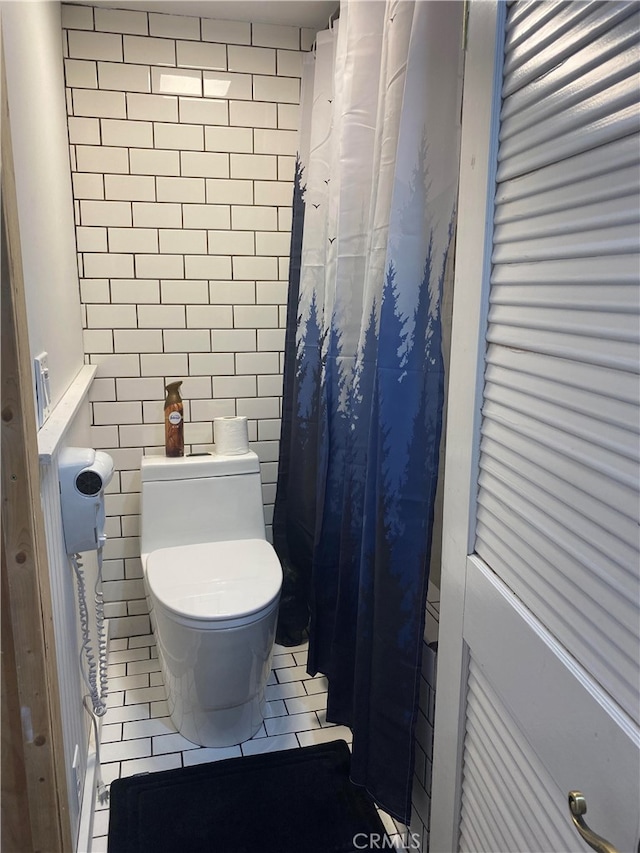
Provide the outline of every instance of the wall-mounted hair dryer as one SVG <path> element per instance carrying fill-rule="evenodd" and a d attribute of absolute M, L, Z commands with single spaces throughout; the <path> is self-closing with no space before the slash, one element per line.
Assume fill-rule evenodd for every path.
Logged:
<path fill-rule="evenodd" d="M 106 538 L 104 532 L 105 522 L 104 491 L 113 476 L 114 466 L 112 458 L 106 453 L 87 448 L 66 447 L 61 451 L 58 466 L 65 545 L 68 555 L 101 548 Z"/>
<path fill-rule="evenodd" d="M 80 662 L 81 671 L 89 692 L 83 698 L 83 703 L 91 718 L 94 729 L 97 770 L 96 782 L 99 802 L 108 800 L 108 791 L 102 779 L 100 768 L 99 738 L 97 719 L 106 713 L 108 689 L 107 668 L 107 646 L 102 585 L 102 548 L 106 540 L 104 492 L 113 475 L 114 467 L 112 458 L 106 453 L 87 448 L 66 447 L 62 450 L 58 462 L 58 471 L 65 547 L 76 577 L 80 627 L 82 638 Z M 89 612 L 87 600 L 84 570 L 79 554 L 91 550 L 98 550 L 98 569 L 96 577 L 94 600 L 97 656 L 92 645 Z"/>

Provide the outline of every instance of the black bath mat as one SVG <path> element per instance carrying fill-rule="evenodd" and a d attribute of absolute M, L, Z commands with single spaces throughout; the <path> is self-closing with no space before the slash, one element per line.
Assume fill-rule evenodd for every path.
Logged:
<path fill-rule="evenodd" d="M 344 740 L 302 748 L 256 755 L 114 780 L 111 784 L 108 853 L 290 853 L 345 853 L 370 849 L 370 834 L 374 846 L 382 844 L 383 826 L 374 806 L 364 791 L 349 781 L 350 752 Z"/>

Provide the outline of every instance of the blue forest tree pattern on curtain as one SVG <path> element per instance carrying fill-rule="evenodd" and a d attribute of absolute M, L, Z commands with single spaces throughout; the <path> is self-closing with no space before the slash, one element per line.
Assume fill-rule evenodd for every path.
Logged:
<path fill-rule="evenodd" d="M 273 529 L 274 544 L 285 570 L 277 640 L 293 646 L 309 635 L 308 672 L 328 675 L 327 721 L 348 725 L 353 733 L 351 777 L 394 817 L 410 822 L 414 740 L 444 396 L 441 299 L 453 237 L 459 107 L 455 98 L 461 27 L 460 4 L 401 3 L 368 7 L 343 1 L 338 29 L 318 34 L 311 90 L 308 162 L 296 164 L 280 460 Z"/>
<path fill-rule="evenodd" d="M 421 281 L 400 283 L 393 259 L 387 267 L 380 307 L 372 304 L 363 344 L 355 359 L 343 357 L 339 320 L 335 310 L 328 328 L 324 328 L 315 292 L 304 321 L 296 310 L 298 332 L 292 402 L 286 533 L 296 545 L 294 565 L 308 578 L 311 625 L 309 672 L 323 672 L 330 678 L 327 720 L 353 726 L 356 719 L 373 735 L 392 704 L 406 724 L 394 730 L 395 743 L 382 755 L 370 749 L 369 737 L 353 738 L 352 778 L 366 778 L 377 761 L 387 791 L 377 788 L 376 797 L 395 804 L 395 815 L 407 819 L 411 792 L 406 790 L 406 762 L 412 751 L 419 672 L 415 658 L 424 627 L 424 611 L 415 601 L 425 601 L 441 431 L 444 384 L 440 308 L 447 252 L 435 266 L 431 234 Z M 399 307 L 401 287 L 404 306 L 414 301 L 414 311 L 404 315 Z M 423 185 L 424 176 L 417 174 L 413 186 Z M 284 502 L 279 483 L 277 505 Z M 405 790 L 404 802 L 396 793 Z M 390 657 L 389 648 L 400 653 Z"/>

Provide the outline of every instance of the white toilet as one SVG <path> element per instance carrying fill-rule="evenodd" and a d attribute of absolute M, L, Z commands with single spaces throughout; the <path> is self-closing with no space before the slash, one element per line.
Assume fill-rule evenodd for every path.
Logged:
<path fill-rule="evenodd" d="M 270 671 L 282 577 L 281 565 L 272 546 L 266 541 L 258 457 L 252 451 L 237 456 L 209 455 L 179 458 L 144 456 L 141 466 L 141 549 L 146 592 L 168 695 L 169 712 L 179 732 L 194 743 L 215 747 L 234 745 L 250 738 L 262 724 L 264 711 L 264 689 Z"/>

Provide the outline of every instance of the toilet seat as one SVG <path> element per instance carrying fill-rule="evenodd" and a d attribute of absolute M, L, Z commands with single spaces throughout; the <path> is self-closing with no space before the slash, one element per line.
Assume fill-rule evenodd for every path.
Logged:
<path fill-rule="evenodd" d="M 160 606 L 170 616 L 183 624 L 189 624 L 200 629 L 217 629 L 237 627 L 257 621 L 277 606 L 282 580 L 282 570 L 274 548 L 264 539 L 249 539 L 184 545 L 159 549 L 148 554 L 146 561 L 146 578 L 155 606 Z"/>

